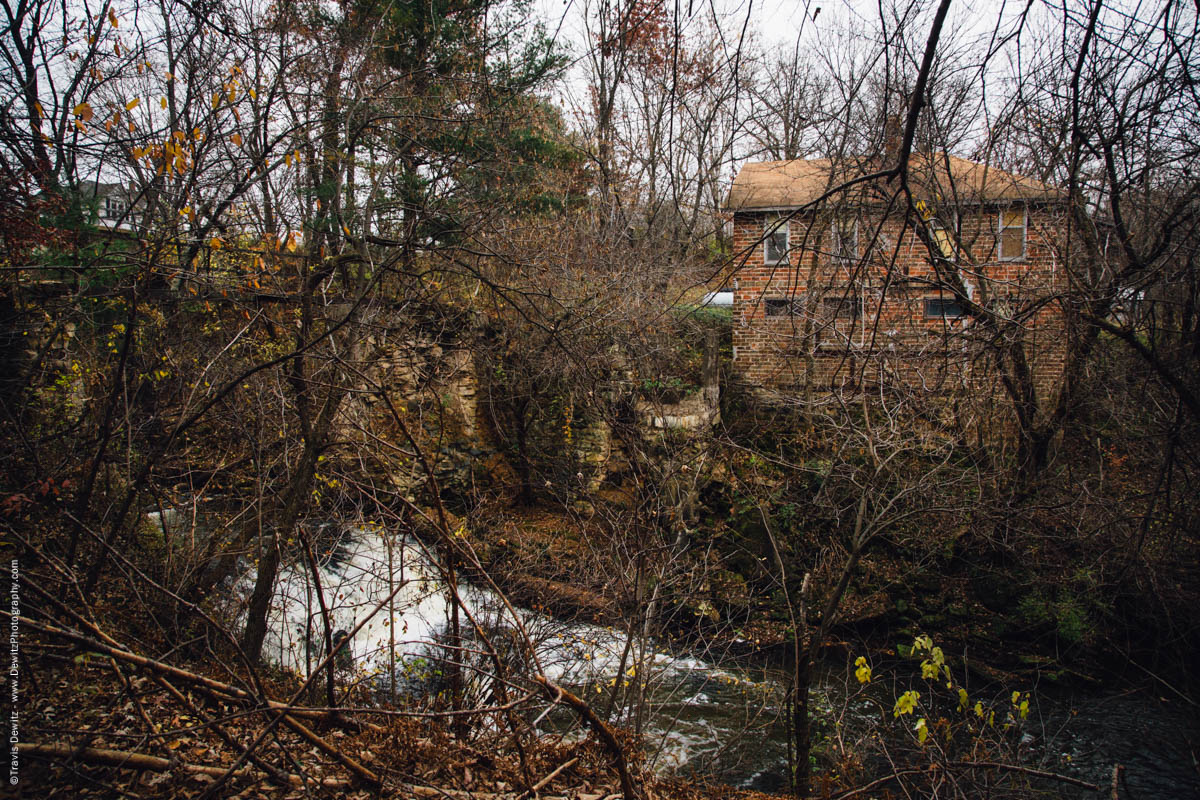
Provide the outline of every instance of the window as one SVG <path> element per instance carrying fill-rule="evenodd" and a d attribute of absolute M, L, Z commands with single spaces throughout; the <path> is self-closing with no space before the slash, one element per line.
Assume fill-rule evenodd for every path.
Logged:
<path fill-rule="evenodd" d="M 779 317 L 800 315 L 801 310 L 801 304 L 799 300 L 794 300 L 779 298 L 772 298 L 764 300 L 765 315 L 769 317 Z"/>
<path fill-rule="evenodd" d="M 817 345 L 826 350 L 848 347 L 852 344 L 859 329 L 860 307 L 860 298 L 851 287 L 832 287 L 821 300 L 820 315 L 815 331 Z"/>
<path fill-rule="evenodd" d="M 925 298 L 924 303 L 924 317 L 933 319 L 942 318 L 960 318 L 965 316 L 965 310 L 960 302 L 953 298 Z"/>
<path fill-rule="evenodd" d="M 843 319 L 856 320 L 859 315 L 859 299 L 853 295 L 826 296 L 822 301 L 822 309 L 824 318 L 830 320 Z"/>
<path fill-rule="evenodd" d="M 126 203 L 123 199 L 114 197 L 106 197 L 104 201 L 105 207 L 105 216 L 115 219 L 121 217 L 125 212 L 127 207 Z"/>
<path fill-rule="evenodd" d="M 778 218 L 767 221 L 766 228 L 766 234 L 764 242 L 764 262 L 768 264 L 784 263 L 788 261 L 788 235 L 789 221 Z"/>
<path fill-rule="evenodd" d="M 952 231 L 942 224 L 940 220 L 932 217 L 927 223 L 934 256 L 939 256 L 947 260 L 954 260 L 956 256 L 956 250 Z"/>
<path fill-rule="evenodd" d="M 852 218 L 839 217 L 834 219 L 832 231 L 832 250 L 834 258 L 840 260 L 856 260 L 859 256 L 858 226 L 856 219 Z"/>
<path fill-rule="evenodd" d="M 999 215 L 999 231 L 998 256 L 1000 260 L 1005 261 L 1024 260 L 1025 256 L 1026 238 L 1026 217 L 1025 208 L 1003 209 Z"/>

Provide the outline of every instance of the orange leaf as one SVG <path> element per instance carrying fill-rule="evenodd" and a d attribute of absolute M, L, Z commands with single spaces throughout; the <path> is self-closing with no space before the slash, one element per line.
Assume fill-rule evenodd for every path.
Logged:
<path fill-rule="evenodd" d="M 110 8 L 108 14 L 109 20 L 114 28 L 119 27 L 119 22 L 114 10 Z"/>
<path fill-rule="evenodd" d="M 73 108 L 73 114 L 85 121 L 90 121 L 94 114 L 92 107 L 86 102 L 82 102 Z"/>
<path fill-rule="evenodd" d="M 232 143 L 237 146 L 242 146 L 242 138 L 240 134 L 234 133 L 230 138 Z"/>

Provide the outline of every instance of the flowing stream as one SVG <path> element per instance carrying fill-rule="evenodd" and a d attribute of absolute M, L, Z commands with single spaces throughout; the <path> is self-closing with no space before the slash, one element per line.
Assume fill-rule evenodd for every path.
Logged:
<path fill-rule="evenodd" d="M 654 646 L 627 648 L 627 638 L 622 632 L 586 623 L 566 623 L 520 608 L 521 624 L 534 643 L 542 674 L 604 708 L 611 693 L 640 677 L 647 685 L 645 706 L 651 710 L 642 722 L 651 765 L 660 772 L 716 772 L 728 781 L 767 788 L 784 785 L 786 771 L 786 745 L 779 713 L 783 688 L 768 669 L 722 669 L 687 654 L 675 654 Z M 383 530 L 345 530 L 326 554 L 318 572 L 332 631 L 351 633 L 349 656 L 342 669 L 370 682 L 379 696 L 419 696 L 441 689 L 449 604 L 432 555 L 414 540 L 394 540 Z M 321 606 L 310 571 L 299 564 L 280 570 L 263 654 L 278 665 L 306 676 L 319 664 L 325 651 Z M 471 615 L 480 622 L 500 650 L 511 640 L 512 619 L 492 592 L 464 584 L 457 589 Z M 565 724 L 568 717 L 556 713 L 542 721 L 547 730 Z M 480 697 L 487 692 L 487 680 L 478 680 L 467 689 Z M 617 721 L 628 726 L 635 721 L 618 713 Z M 243 577 L 242 590 L 247 593 L 253 577 Z M 491 668 L 477 655 L 481 674 Z M 464 613 L 463 631 L 470 629 Z"/>
<path fill-rule="evenodd" d="M 651 643 L 627 651 L 627 638 L 619 631 L 581 623 L 566 623 L 520 608 L 521 623 L 536 647 L 538 672 L 590 699 L 599 710 L 635 676 L 646 682 L 644 703 L 629 703 L 647 710 L 641 720 L 617 714 L 617 723 L 642 726 L 650 766 L 662 773 L 704 773 L 747 788 L 782 792 L 787 786 L 786 737 L 780 714 L 785 692 L 779 675 L 764 667 L 723 668 Z M 395 539 L 382 529 L 348 529 L 320 557 L 319 579 L 333 630 L 351 633 L 348 657 L 339 663 L 343 674 L 367 681 L 379 697 L 431 695 L 443 687 L 448 609 L 446 593 L 433 558 L 417 541 Z M 1113 763 L 1125 763 L 1130 797 L 1200 798 L 1194 751 L 1200 736 L 1190 710 L 1159 704 L 1141 695 L 1113 695 L 1043 703 L 1036 735 L 1029 735 L 1030 749 L 1061 771 L 1107 786 Z M 324 630 L 311 572 L 297 565 L 280 571 L 264 652 L 271 661 L 306 676 L 324 654 Z M 818 715 L 839 707 L 841 729 L 877 726 L 886 697 L 854 702 L 842 672 L 823 676 L 815 696 Z M 458 588 L 465 605 L 506 658 L 522 651 L 511 644 L 514 625 L 493 592 L 464 584 Z M 484 703 L 490 685 L 486 677 L 468 681 L 469 701 Z M 570 716 L 553 713 L 538 721 L 544 730 L 564 729 Z M 490 664 L 477 654 L 474 675 L 490 673 Z M 243 577 L 241 589 L 248 593 L 252 575 Z"/>

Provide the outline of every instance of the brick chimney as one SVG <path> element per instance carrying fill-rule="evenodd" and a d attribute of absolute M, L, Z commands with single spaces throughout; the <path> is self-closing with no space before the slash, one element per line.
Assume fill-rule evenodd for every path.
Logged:
<path fill-rule="evenodd" d="M 887 164 L 894 163 L 898 157 L 903 140 L 905 117 L 901 114 L 892 114 L 887 117 L 884 124 L 882 149 L 881 154 L 882 160 Z"/>

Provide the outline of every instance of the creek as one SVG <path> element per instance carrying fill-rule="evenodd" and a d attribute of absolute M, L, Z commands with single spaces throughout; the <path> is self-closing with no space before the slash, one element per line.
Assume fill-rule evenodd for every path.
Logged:
<path fill-rule="evenodd" d="M 519 608 L 520 624 L 533 644 L 538 664 L 511 662 L 516 667 L 536 670 L 605 709 L 611 694 L 645 681 L 641 702 L 617 703 L 614 722 L 642 730 L 649 766 L 661 774 L 705 774 L 733 785 L 765 791 L 787 790 L 786 732 L 782 722 L 783 676 L 777 666 L 715 663 L 649 639 L 628 648 L 625 633 L 596 625 L 563 621 Z M 330 542 L 318 572 L 333 631 L 354 632 L 341 667 L 344 679 L 364 680 L 379 699 L 428 697 L 444 687 L 448 601 L 433 555 L 414 539 L 395 539 L 382 529 L 328 529 L 319 539 Z M 1200 798 L 1194 748 L 1200 740 L 1194 710 L 1133 693 L 1042 700 L 1025 727 L 1021 745 L 1031 761 L 1107 787 L 1114 763 L 1124 764 L 1130 798 Z M 278 665 L 304 676 L 322 659 L 324 634 L 318 599 L 309 571 L 298 565 L 281 570 L 263 654 Z M 818 729 L 849 740 L 888 721 L 896 687 L 875 683 L 865 692 L 842 665 L 818 675 L 815 701 Z M 458 589 L 464 603 L 508 661 L 526 650 L 514 645 L 514 621 L 493 592 L 463 583 Z M 572 719 L 563 710 L 538 719 L 543 731 L 567 731 Z M 468 702 L 487 703 L 489 679 L 467 680 Z M 492 666 L 479 654 L 467 658 L 469 675 L 486 676 Z M 239 589 L 248 593 L 253 573 L 242 577 Z M 481 649 L 467 640 L 467 651 Z"/>

